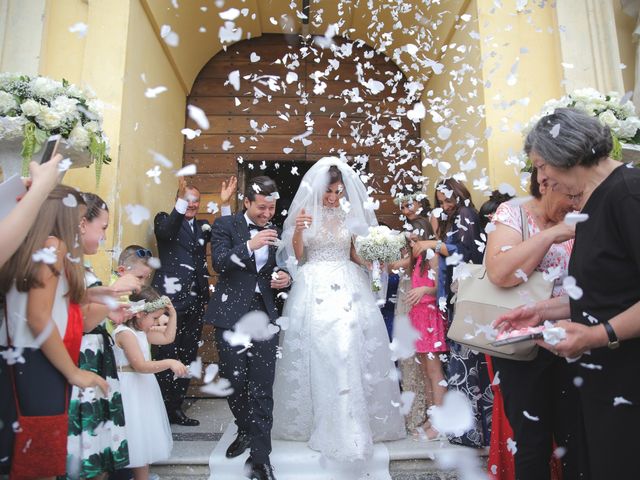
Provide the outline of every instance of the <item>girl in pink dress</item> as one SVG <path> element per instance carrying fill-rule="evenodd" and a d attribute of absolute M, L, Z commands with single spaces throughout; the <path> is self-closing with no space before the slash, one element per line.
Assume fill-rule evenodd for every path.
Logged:
<path fill-rule="evenodd" d="M 411 279 L 412 289 L 406 294 L 405 301 L 412 306 L 409 315 L 413 327 L 420 333 L 420 337 L 416 342 L 416 356 L 420 364 L 424 376 L 425 396 L 429 405 L 441 405 L 443 397 L 447 390 L 440 355 L 448 350 L 445 335 L 444 319 L 436 303 L 438 260 L 439 255 L 426 250 L 414 259 Z M 427 219 L 418 218 L 411 222 L 413 228 L 410 239 L 412 244 L 417 241 L 433 238 L 433 230 Z M 418 434 L 432 440 L 438 438 L 438 432 L 427 422 L 416 430 Z"/>

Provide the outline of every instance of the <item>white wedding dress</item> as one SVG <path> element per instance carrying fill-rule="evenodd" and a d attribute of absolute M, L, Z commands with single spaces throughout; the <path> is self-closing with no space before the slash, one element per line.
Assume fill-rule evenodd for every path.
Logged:
<path fill-rule="evenodd" d="M 273 438 L 308 442 L 310 448 L 321 452 L 324 457 L 339 462 L 365 460 L 371 456 L 374 442 L 400 439 L 406 436 L 404 420 L 400 412 L 400 394 L 395 366 L 391 360 L 388 337 L 382 315 L 377 307 L 366 272 L 350 260 L 351 235 L 345 225 L 345 214 L 341 208 L 322 208 L 318 232 L 305 247 L 306 258 L 296 274 L 294 283 L 285 305 L 283 316 L 289 320 L 288 328 L 281 333 L 281 358 L 277 361 L 274 388 L 274 411 Z"/>

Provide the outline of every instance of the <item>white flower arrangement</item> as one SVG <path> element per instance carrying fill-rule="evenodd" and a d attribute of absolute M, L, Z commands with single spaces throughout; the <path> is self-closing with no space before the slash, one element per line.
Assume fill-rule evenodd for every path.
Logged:
<path fill-rule="evenodd" d="M 365 261 L 372 262 L 372 290 L 376 292 L 380 291 L 382 287 L 381 282 L 381 263 L 388 263 L 396 261 L 401 258 L 401 250 L 405 247 L 406 243 L 405 236 L 384 226 L 378 226 L 376 227 L 370 227 L 368 235 L 365 237 L 360 236 L 356 238 L 355 243 L 356 253 Z"/>
<path fill-rule="evenodd" d="M 618 92 L 611 92 L 604 94 L 592 88 L 585 88 L 576 90 L 562 98 L 549 100 L 543 106 L 539 115 L 532 117 L 523 130 L 523 136 L 527 134 L 541 118 L 554 112 L 556 108 L 572 107 L 583 111 L 590 115 L 598 118 L 602 124 L 609 126 L 614 137 L 614 149 L 612 156 L 619 156 L 620 150 L 620 142 L 630 144 L 640 144 L 640 120 L 636 114 L 634 105 L 627 96 L 621 97 Z"/>
<path fill-rule="evenodd" d="M 96 167 L 96 179 L 99 180 L 102 165 L 110 162 L 108 141 L 102 130 L 101 103 L 89 92 L 84 91 L 65 80 L 59 81 L 44 77 L 33 77 L 12 73 L 0 73 L 0 141 L 23 138 L 21 155 L 23 159 L 23 175 L 28 174 L 28 163 L 33 155 L 40 150 L 49 136 L 59 134 L 75 150 L 88 152 Z"/>

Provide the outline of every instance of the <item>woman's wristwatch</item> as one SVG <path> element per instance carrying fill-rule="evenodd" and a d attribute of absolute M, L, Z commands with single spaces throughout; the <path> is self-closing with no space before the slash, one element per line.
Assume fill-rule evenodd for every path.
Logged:
<path fill-rule="evenodd" d="M 613 328 L 608 321 L 605 321 L 602 323 L 606 331 L 608 338 L 608 342 L 607 347 L 612 350 L 619 348 L 620 342 Z"/>

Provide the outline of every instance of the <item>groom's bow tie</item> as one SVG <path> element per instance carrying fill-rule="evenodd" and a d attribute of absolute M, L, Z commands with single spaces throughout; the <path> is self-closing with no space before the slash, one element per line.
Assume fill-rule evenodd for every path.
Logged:
<path fill-rule="evenodd" d="M 254 230 L 261 231 L 268 227 L 265 226 L 263 227 L 257 225 L 253 223 L 249 223 L 248 226 L 249 230 Z"/>

